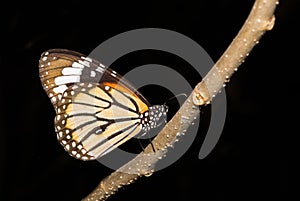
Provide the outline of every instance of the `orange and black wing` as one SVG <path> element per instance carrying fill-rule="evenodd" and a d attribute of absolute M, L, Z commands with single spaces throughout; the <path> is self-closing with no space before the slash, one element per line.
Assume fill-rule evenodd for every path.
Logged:
<path fill-rule="evenodd" d="M 145 116 L 143 116 L 149 109 L 149 105 L 143 96 L 134 89 L 130 84 L 114 71 L 106 67 L 99 62 L 74 51 L 59 49 L 54 49 L 43 53 L 39 63 L 40 77 L 42 84 L 54 107 L 56 112 L 55 123 L 55 127 L 58 139 L 68 153 L 74 157 L 83 160 L 91 160 L 102 156 L 111 151 L 131 138 L 143 132 L 142 127 Z"/>

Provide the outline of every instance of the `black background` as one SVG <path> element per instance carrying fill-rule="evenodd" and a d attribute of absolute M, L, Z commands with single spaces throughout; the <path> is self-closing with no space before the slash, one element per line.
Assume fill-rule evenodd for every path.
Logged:
<path fill-rule="evenodd" d="M 56 139 L 53 125 L 54 113 L 52 106 L 41 86 L 38 74 L 38 62 L 41 52 L 51 48 L 64 48 L 78 51 L 87 54 L 103 41 L 122 32 L 134 29 L 151 27 L 169 29 L 184 34 L 199 43 L 216 62 L 234 37 L 246 18 L 254 1 L 223 0 L 185 1 L 144 1 L 132 2 L 80 1 L 55 1 L 35 2 L 23 1 L 10 1 L 1 6 L 1 14 L 0 93 L 1 97 L 0 134 L 0 200 L 79 200 L 88 194 L 111 170 L 97 162 L 82 162 L 68 156 Z M 143 178 L 122 190 L 109 200 L 212 200 L 210 201 L 272 199 L 289 200 L 292 174 L 290 170 L 294 151 L 292 144 L 296 119 L 293 115 L 298 107 L 296 95 L 298 91 L 296 87 L 299 49 L 298 37 L 299 1 L 295 0 L 281 1 L 276 11 L 276 23 L 273 30 L 266 33 L 237 72 L 233 76 L 226 88 L 227 102 L 227 117 L 222 136 L 212 153 L 205 159 L 199 161 L 198 156 L 204 133 L 200 133 L 191 147 L 183 157 L 171 166 L 147 178 Z M 122 64 L 121 73 L 128 71 L 133 66 L 149 63 L 161 63 L 178 69 L 181 65 L 187 65 L 178 58 L 165 54 L 150 51 L 139 54 L 133 54 L 118 62 L 116 66 Z M 161 103 L 165 101 L 157 92 L 149 91 L 145 95 L 151 103 Z M 186 76 L 195 85 L 198 80 L 187 69 Z"/>

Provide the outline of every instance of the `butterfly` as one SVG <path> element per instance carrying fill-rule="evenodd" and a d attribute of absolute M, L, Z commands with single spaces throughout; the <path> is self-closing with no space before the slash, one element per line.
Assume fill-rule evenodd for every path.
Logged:
<path fill-rule="evenodd" d="M 56 113 L 54 122 L 58 141 L 70 155 L 78 159 L 85 160 L 93 160 L 102 156 L 113 150 L 133 137 L 142 136 L 154 128 L 166 121 L 166 116 L 168 108 L 166 105 L 150 105 L 146 99 L 126 80 L 116 72 L 96 60 L 74 51 L 63 49 L 52 49 L 42 53 L 39 62 L 39 74 L 42 85 L 53 105 Z"/>

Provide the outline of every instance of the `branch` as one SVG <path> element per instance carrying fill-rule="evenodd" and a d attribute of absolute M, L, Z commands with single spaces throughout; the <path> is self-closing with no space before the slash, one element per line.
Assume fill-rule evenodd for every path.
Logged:
<path fill-rule="evenodd" d="M 148 176 L 153 173 L 155 165 L 167 152 L 167 148 L 174 145 L 180 135 L 184 135 L 188 127 L 192 124 L 193 120 L 197 118 L 199 114 L 198 106 L 203 106 L 209 104 L 221 88 L 225 86 L 226 83 L 232 75 L 244 61 L 254 47 L 265 32 L 273 28 L 275 20 L 274 13 L 278 0 L 256 0 L 250 13 L 242 28 L 224 53 L 200 83 L 196 86 L 194 90 L 171 120 L 166 125 L 162 130 L 155 138 L 152 143 L 157 151 L 153 152 L 151 145 L 147 146 L 143 152 L 122 167 L 121 168 L 102 180 L 98 186 L 87 197 L 83 199 L 84 201 L 101 200 L 105 200 L 111 195 L 116 193 L 118 189 L 125 185 L 129 185 L 142 176 Z"/>

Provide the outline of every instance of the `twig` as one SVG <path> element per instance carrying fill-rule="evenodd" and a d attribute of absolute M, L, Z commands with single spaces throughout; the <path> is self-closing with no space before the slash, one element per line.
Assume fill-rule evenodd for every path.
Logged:
<path fill-rule="evenodd" d="M 92 193 L 90 193 L 83 201 L 105 200 L 111 195 L 116 193 L 118 189 L 125 185 L 129 185 L 142 176 L 150 176 L 154 170 L 155 165 L 167 152 L 167 147 L 173 147 L 179 136 L 184 134 L 187 129 L 199 114 L 198 106 L 206 105 L 210 103 L 220 89 L 225 86 L 225 84 L 236 70 L 243 63 L 245 59 L 264 33 L 273 28 L 275 20 L 274 13 L 278 0 L 256 0 L 250 13 L 245 23 L 235 38 L 224 53 L 204 78 L 195 88 L 191 95 L 187 99 L 180 109 L 155 138 L 152 142 L 156 149 L 154 154 L 151 145 L 147 146 L 143 152 L 118 170 L 102 180 Z"/>

